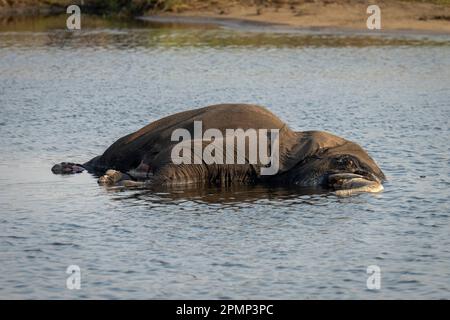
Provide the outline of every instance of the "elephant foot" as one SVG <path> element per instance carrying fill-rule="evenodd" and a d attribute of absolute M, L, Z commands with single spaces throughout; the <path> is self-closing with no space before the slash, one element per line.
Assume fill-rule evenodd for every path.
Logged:
<path fill-rule="evenodd" d="M 144 182 L 138 181 L 134 181 L 129 175 L 116 170 L 110 169 L 106 171 L 105 175 L 101 176 L 98 180 L 98 184 L 106 186 L 113 186 L 134 187 L 139 187 L 144 185 Z"/>

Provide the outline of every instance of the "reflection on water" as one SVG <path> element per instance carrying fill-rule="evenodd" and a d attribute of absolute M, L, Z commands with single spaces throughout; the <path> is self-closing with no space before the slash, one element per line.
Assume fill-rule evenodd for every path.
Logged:
<path fill-rule="evenodd" d="M 169 188 L 149 189 L 135 189 L 129 192 L 123 188 L 111 188 L 107 189 L 109 192 L 117 194 L 116 200 L 146 201 L 151 203 L 166 204 L 178 203 L 184 201 L 193 201 L 198 203 L 202 203 L 224 205 L 229 205 L 246 203 L 248 204 L 265 202 L 278 203 L 285 205 L 294 204 L 298 201 L 307 203 L 313 199 L 320 199 L 321 196 L 334 196 L 325 190 L 318 188 L 290 187 L 259 185 L 232 185 L 228 186 L 185 186 L 181 187 L 177 186 Z"/>
<path fill-rule="evenodd" d="M 449 238 L 450 136 L 450 48 L 448 35 L 377 35 L 295 31 L 250 26 L 221 28 L 208 25 L 153 24 L 147 21 L 125 21 L 83 17 L 81 32 L 64 31 L 65 16 L 34 19 L 4 20 L 0 23 L 0 248 L 0 298 L 396 298 L 450 298 Z M 267 106 L 294 130 L 326 130 L 360 143 L 375 158 L 388 177 L 384 193 L 342 198 L 315 190 L 258 186 L 186 188 L 168 190 L 106 189 L 98 186 L 94 177 L 87 173 L 64 177 L 51 174 L 51 164 L 66 160 L 83 162 L 99 154 L 116 139 L 170 113 L 222 102 L 258 103 Z M 81 266 L 82 290 L 74 291 L 65 289 L 66 267 L 72 264 Z M 382 269 L 382 290 L 372 292 L 366 289 L 367 266 L 376 264 Z"/>
<path fill-rule="evenodd" d="M 6 18 L 0 21 L 1 41 L 0 46 L 43 46 L 76 47 L 80 46 L 121 48 L 128 47 L 173 47 L 196 46 L 219 47 L 239 46 L 254 47 L 300 47 L 305 46 L 324 47 L 338 47 L 353 46 L 360 47 L 393 45 L 400 46 L 431 45 L 436 46 L 440 45 L 449 46 L 450 42 L 448 35 L 431 35 L 371 34 L 366 33 L 354 34 L 347 32 L 333 32 L 317 30 L 295 30 L 279 27 L 265 27 L 257 25 L 237 24 L 241 29 L 236 30 L 232 28 L 221 28 L 212 24 L 192 24 L 188 29 L 184 24 L 141 19 L 132 20 L 106 19 L 89 16 L 83 16 L 81 31 L 70 32 L 64 29 L 66 15 L 43 18 Z"/>

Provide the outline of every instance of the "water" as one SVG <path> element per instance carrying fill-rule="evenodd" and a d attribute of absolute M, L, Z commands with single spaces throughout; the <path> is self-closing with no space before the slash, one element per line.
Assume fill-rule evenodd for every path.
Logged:
<path fill-rule="evenodd" d="M 284 298 L 288 299 L 331 298 L 450 298 L 449 118 L 450 114 L 450 37 L 444 36 L 323 34 L 312 32 L 267 32 L 263 30 L 213 28 L 209 26 L 152 25 L 147 23 L 85 19 L 81 33 L 64 32 L 64 17 L 2 22 L 0 31 L 0 298 Z M 51 164 L 66 160 L 83 162 L 100 153 L 117 138 L 163 116 L 182 110 L 223 102 L 257 103 L 267 106 L 296 130 L 323 129 L 360 143 L 375 158 L 388 177 L 384 193 L 341 198 L 328 194 L 300 193 L 294 190 L 258 187 L 194 190 L 175 190 L 156 194 L 142 190 L 107 190 L 98 186 L 95 179 L 87 173 L 66 177 L 50 174 Z M 381 290 L 370 291 L 366 286 L 366 267 L 377 264 L 381 269 Z M 66 268 L 73 264 L 81 267 L 81 290 L 66 289 Z"/>

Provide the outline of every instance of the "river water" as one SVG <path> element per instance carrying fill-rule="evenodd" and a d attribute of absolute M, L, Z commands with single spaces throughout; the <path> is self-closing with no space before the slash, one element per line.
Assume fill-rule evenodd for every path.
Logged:
<path fill-rule="evenodd" d="M 155 24 L 144 21 L 116 21 L 94 18 L 82 19 L 82 31 L 65 31 L 65 17 L 0 21 L 0 298 L 133 298 L 236 298 L 336 299 L 450 298 L 450 143 L 450 37 L 442 35 L 361 34 L 287 30 L 262 27 L 221 28 L 208 25 Z M 389 179 L 382 193 L 340 198 L 333 195 L 278 188 L 252 187 L 195 190 L 181 189 L 158 194 L 143 190 L 108 190 L 97 185 L 95 178 L 86 173 L 72 176 L 55 176 L 49 169 L 54 163 L 67 160 L 83 162 L 97 155 L 118 138 L 164 116 L 183 110 L 224 102 L 256 103 L 266 106 L 296 130 L 326 130 L 361 144 L 376 160 Z M 81 268 L 81 290 L 68 290 L 66 270 L 70 264 Z M 367 266 L 376 265 L 381 269 L 381 289 L 367 289 Z"/>

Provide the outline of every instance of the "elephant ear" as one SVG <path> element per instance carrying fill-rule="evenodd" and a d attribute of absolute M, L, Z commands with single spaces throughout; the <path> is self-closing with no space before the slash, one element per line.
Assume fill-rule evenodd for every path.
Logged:
<path fill-rule="evenodd" d="M 346 140 L 325 132 L 316 131 L 294 132 L 286 126 L 280 129 L 279 136 L 279 168 L 278 173 L 282 173 L 288 171 L 306 159 L 317 155 L 326 149 L 345 144 Z M 172 149 L 177 143 L 173 143 L 165 147 L 155 154 L 153 153 L 144 157 L 144 162 L 157 170 L 167 165 L 173 164 L 171 157 Z M 217 156 L 220 158 L 225 159 L 229 156 L 230 150 L 224 148 Z M 191 163 L 194 163 L 194 158 L 202 159 L 203 154 L 196 154 L 195 150 L 191 148 Z M 259 162 L 251 164 L 254 171 L 259 173 L 263 165 Z M 202 144 L 202 151 L 206 147 L 211 144 L 211 140 L 203 140 L 198 142 Z M 226 137 L 214 141 L 224 146 Z M 188 140 L 184 142 L 188 149 L 195 140 Z M 245 153 L 245 162 L 249 165 L 248 152 L 248 147 Z M 236 160 L 238 156 L 236 147 L 232 156 Z M 268 156 L 271 152 L 270 147 L 270 137 L 268 137 Z M 217 148 L 215 152 L 220 151 Z"/>
<path fill-rule="evenodd" d="M 315 131 L 293 132 L 292 131 L 285 134 L 281 135 L 280 148 L 280 163 L 279 174 L 288 171 L 308 158 L 315 156 L 327 149 L 336 147 L 344 144 L 348 141 L 344 139 L 323 131 Z"/>
<path fill-rule="evenodd" d="M 230 158 L 234 159 L 234 165 L 239 157 L 246 164 L 250 164 L 248 156 L 248 146 L 246 145 L 245 155 L 241 155 L 236 148 L 229 150 L 226 146 L 226 137 L 222 138 L 218 138 L 213 141 L 200 139 L 201 140 L 186 140 L 181 142 L 173 143 L 160 150 L 157 154 L 153 154 L 144 158 L 144 162 L 149 164 L 156 168 L 161 168 L 167 165 L 172 165 L 173 163 L 172 155 L 173 149 L 176 145 L 178 151 L 176 153 L 182 149 L 190 150 L 190 164 L 206 164 L 207 160 L 203 158 L 205 154 L 210 155 L 212 161 L 217 157 L 218 159 L 222 159 L 223 163 L 221 164 L 225 164 L 226 159 Z M 262 165 L 258 163 L 252 163 L 253 167 L 257 168 Z M 202 146 L 198 149 L 192 146 L 197 143 Z"/>

